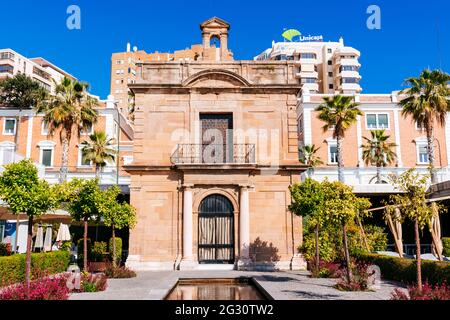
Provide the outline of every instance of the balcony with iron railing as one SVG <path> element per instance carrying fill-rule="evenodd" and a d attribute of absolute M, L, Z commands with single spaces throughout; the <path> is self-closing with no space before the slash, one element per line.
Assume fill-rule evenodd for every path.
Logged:
<path fill-rule="evenodd" d="M 254 164 L 256 163 L 255 156 L 255 144 L 179 144 L 171 157 L 172 164 L 177 165 L 181 165 L 185 164 L 190 165 L 225 165 L 232 164 L 241 165 Z"/>

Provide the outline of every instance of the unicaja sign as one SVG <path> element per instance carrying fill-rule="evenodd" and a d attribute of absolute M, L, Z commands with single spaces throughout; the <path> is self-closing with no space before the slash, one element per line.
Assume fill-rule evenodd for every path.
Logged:
<path fill-rule="evenodd" d="M 283 38 L 287 40 L 292 42 L 294 37 L 298 37 L 300 43 L 301 42 L 314 42 L 323 41 L 323 36 L 321 35 L 313 35 L 303 36 L 300 31 L 299 31 L 295 29 L 288 29 L 290 30 L 285 30 L 282 35 Z"/>
<path fill-rule="evenodd" d="M 315 35 L 313 36 L 309 35 L 307 36 L 300 36 L 300 42 L 308 42 L 323 41 L 323 36 L 321 35 Z"/>

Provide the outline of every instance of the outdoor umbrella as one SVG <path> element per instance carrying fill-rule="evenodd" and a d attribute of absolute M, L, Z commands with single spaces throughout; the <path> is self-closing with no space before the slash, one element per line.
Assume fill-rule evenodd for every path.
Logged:
<path fill-rule="evenodd" d="M 57 235 L 56 241 L 69 241 L 71 240 L 71 236 L 69 230 L 69 226 L 65 224 L 60 224 L 60 226 Z"/>
<path fill-rule="evenodd" d="M 43 229 L 41 225 L 39 225 L 36 238 L 35 240 L 35 244 L 34 249 L 36 250 L 38 248 L 43 248 L 43 242 L 44 238 L 43 233 Z"/>
<path fill-rule="evenodd" d="M 44 243 L 43 245 L 44 249 L 45 252 L 50 251 L 51 251 L 52 243 L 52 228 L 51 226 L 47 226 L 46 231 Z"/>

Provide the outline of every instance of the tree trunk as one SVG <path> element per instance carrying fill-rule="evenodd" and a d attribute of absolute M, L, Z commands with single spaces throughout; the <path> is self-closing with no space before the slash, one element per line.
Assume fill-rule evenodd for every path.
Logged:
<path fill-rule="evenodd" d="M 340 182 L 344 182 L 344 165 L 343 156 L 342 151 L 343 153 L 342 146 L 342 139 L 339 135 L 336 139 L 337 139 L 337 148 L 338 174 L 338 179 Z"/>
<path fill-rule="evenodd" d="M 62 139 L 62 153 L 60 173 L 59 182 L 62 183 L 66 181 L 67 180 L 68 170 L 69 147 L 69 143 L 70 143 L 69 139 L 67 137 Z"/>
<path fill-rule="evenodd" d="M 31 261 L 32 241 L 33 220 L 33 216 L 30 215 L 28 221 L 27 243 L 26 253 L 25 272 L 25 279 L 27 291 L 27 297 L 29 297 L 30 291 L 31 271 Z"/>
<path fill-rule="evenodd" d="M 415 232 L 416 252 L 417 272 L 417 283 L 418 289 L 421 293 L 422 289 L 422 285 L 421 266 L 421 257 L 420 244 L 419 225 L 417 220 L 416 218 L 415 225 Z"/>
<path fill-rule="evenodd" d="M 97 178 L 100 185 L 101 173 L 101 169 L 100 165 L 96 164 L 95 172 L 96 180 Z"/>
<path fill-rule="evenodd" d="M 427 145 L 428 154 L 429 162 L 429 167 L 430 173 L 431 183 L 437 183 L 437 177 L 434 166 L 435 155 L 434 152 L 434 136 L 433 127 L 432 120 L 430 120 L 426 125 Z"/>
<path fill-rule="evenodd" d="M 316 249 L 315 247 L 316 253 L 315 251 L 316 268 L 316 272 L 319 272 L 320 270 L 320 258 L 319 241 L 319 224 L 317 224 L 315 228 L 315 243 Z"/>
<path fill-rule="evenodd" d="M 443 260 L 443 247 L 441 239 L 441 230 L 439 214 L 437 206 L 435 202 L 434 202 L 430 205 L 432 206 L 433 214 L 431 221 L 429 225 L 429 230 L 432 237 L 432 251 L 435 256 L 441 261 Z"/>
<path fill-rule="evenodd" d="M 366 249 L 366 250 L 370 252 L 370 250 L 369 245 L 368 245 L 366 236 L 363 225 L 362 224 L 361 219 L 360 219 L 358 214 L 356 218 L 360 229 L 360 231 L 362 242 L 363 242 Z"/>
<path fill-rule="evenodd" d="M 348 246 L 347 233 L 347 227 L 345 222 L 343 225 L 343 237 L 344 251 L 346 263 L 346 271 L 347 281 L 350 285 L 351 281 L 351 271 L 350 258 Z"/>
<path fill-rule="evenodd" d="M 116 268 L 116 249 L 115 232 L 115 228 L 113 224 L 112 227 L 112 249 L 113 251 L 112 256 L 113 264 L 113 268 Z"/>
<path fill-rule="evenodd" d="M 83 270 L 84 272 L 88 272 L 88 251 L 87 247 L 88 229 L 88 221 L 85 217 L 84 222 L 84 237 L 83 242 L 84 240 L 83 255 Z"/>
<path fill-rule="evenodd" d="M 394 222 L 389 214 L 387 218 L 389 228 L 393 236 L 396 249 L 397 253 L 398 253 L 400 258 L 403 258 L 403 245 L 402 240 L 401 229 L 397 228 L 396 224 L 399 223 L 397 220 Z"/>
<path fill-rule="evenodd" d="M 381 166 L 377 165 L 376 170 L 376 180 L 377 182 L 375 183 L 380 184 L 382 183 L 381 174 Z"/>

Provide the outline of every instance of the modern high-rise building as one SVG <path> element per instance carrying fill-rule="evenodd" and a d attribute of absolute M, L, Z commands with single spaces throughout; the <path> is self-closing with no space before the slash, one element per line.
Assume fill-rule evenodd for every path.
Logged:
<path fill-rule="evenodd" d="M 358 93 L 363 90 L 359 84 L 361 77 L 359 71 L 361 66 L 358 60 L 360 56 L 360 52 L 354 48 L 345 46 L 343 38 L 340 38 L 338 42 L 325 42 L 321 41 L 307 42 L 284 42 L 272 43 L 272 47 L 267 49 L 253 59 L 259 61 L 273 60 L 274 61 L 294 61 L 298 67 L 296 71 L 296 76 L 300 81 L 303 90 L 307 90 L 311 93 L 319 93 L 332 94 L 336 93 L 349 94 Z"/>
<path fill-rule="evenodd" d="M 67 77 L 71 79 L 77 79 L 67 72 L 46 60 L 40 57 L 36 58 L 27 58 L 11 49 L 0 49 L 0 79 L 7 77 L 11 77 L 19 73 L 25 74 L 29 76 L 34 80 L 40 83 L 42 87 L 51 92 L 54 92 L 55 86 L 55 82 L 60 83 L 63 78 Z"/>
<path fill-rule="evenodd" d="M 156 51 L 151 53 L 138 49 L 135 45 L 132 49 L 129 42 L 125 52 L 112 53 L 111 64 L 111 77 L 110 94 L 115 96 L 119 110 L 128 118 L 132 119 L 132 110 L 134 103 L 134 99 L 128 87 L 136 82 L 137 74 L 137 64 L 151 62 L 191 62 L 199 60 L 210 60 L 214 61 L 225 60 L 233 60 L 233 54 L 226 46 L 226 39 L 214 38 L 211 42 L 203 36 L 203 44 L 195 44 L 188 48 L 174 51 L 173 53 L 164 53 Z M 204 32 L 208 32 L 207 27 L 201 25 L 200 27 Z"/>

